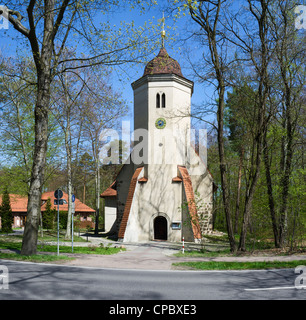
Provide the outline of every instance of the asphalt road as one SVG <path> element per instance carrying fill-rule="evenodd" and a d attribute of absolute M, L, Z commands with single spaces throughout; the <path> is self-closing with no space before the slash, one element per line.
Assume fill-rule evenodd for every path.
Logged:
<path fill-rule="evenodd" d="M 205 272 L 199 271 L 158 271 L 91 268 L 16 262 L 5 260 L 0 260 L 0 266 L 6 266 L 8 270 L 8 289 L 0 288 L 0 300 L 79 300 L 110 300 L 114 301 L 123 300 L 182 300 L 191 302 L 197 300 L 222 300 L 283 299 L 287 300 L 291 299 L 298 300 L 306 299 L 306 289 L 296 289 L 295 282 L 297 275 L 294 269 L 288 269 L 264 271 L 209 271 Z M 4 284 L 0 270 L 0 287 Z"/>

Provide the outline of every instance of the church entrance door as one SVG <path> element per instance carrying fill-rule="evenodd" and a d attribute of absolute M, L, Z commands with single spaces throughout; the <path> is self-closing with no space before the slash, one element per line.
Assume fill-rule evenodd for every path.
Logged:
<path fill-rule="evenodd" d="M 159 216 L 154 219 L 154 239 L 157 240 L 167 240 L 167 220 L 166 218 L 162 216 Z"/>

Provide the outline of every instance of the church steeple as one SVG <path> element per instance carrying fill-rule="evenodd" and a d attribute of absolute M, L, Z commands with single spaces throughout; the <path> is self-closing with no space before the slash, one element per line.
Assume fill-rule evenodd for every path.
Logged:
<path fill-rule="evenodd" d="M 164 47 L 162 47 L 159 52 L 157 56 L 146 65 L 143 76 L 147 75 L 164 74 L 175 74 L 181 77 L 183 77 L 180 65 L 179 64 L 175 59 L 171 58 Z"/>
<path fill-rule="evenodd" d="M 161 35 L 162 39 L 162 48 L 166 47 L 165 46 L 165 39 L 166 35 L 165 28 L 165 20 L 164 13 L 163 11 L 162 26 L 162 31 Z"/>

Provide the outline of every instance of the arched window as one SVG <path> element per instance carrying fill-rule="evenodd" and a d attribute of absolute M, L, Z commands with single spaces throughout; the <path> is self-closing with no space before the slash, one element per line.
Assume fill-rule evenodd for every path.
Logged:
<path fill-rule="evenodd" d="M 161 94 L 157 93 L 156 98 L 156 108 L 160 108 L 160 95 Z"/>
<path fill-rule="evenodd" d="M 164 93 L 162 95 L 162 108 L 165 108 L 166 106 L 166 97 Z"/>

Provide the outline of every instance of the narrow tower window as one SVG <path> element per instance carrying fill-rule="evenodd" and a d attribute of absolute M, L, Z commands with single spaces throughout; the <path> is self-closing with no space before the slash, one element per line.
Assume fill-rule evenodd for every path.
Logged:
<path fill-rule="evenodd" d="M 165 108 L 166 106 L 166 97 L 164 93 L 162 95 L 162 108 Z"/>
<path fill-rule="evenodd" d="M 157 93 L 156 98 L 156 108 L 160 108 L 160 95 L 161 94 Z"/>

